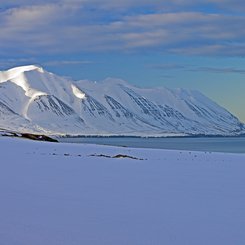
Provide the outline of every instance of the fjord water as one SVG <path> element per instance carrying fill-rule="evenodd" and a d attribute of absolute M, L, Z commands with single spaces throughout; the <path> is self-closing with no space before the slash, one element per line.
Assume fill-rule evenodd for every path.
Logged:
<path fill-rule="evenodd" d="M 95 144 L 106 145 L 119 146 L 139 148 L 144 148 L 167 149 L 176 150 L 199 151 L 215 152 L 236 153 L 245 153 L 245 137 L 193 137 L 155 138 L 126 137 L 65 137 L 58 140 L 62 142 L 77 143 L 82 143 Z"/>

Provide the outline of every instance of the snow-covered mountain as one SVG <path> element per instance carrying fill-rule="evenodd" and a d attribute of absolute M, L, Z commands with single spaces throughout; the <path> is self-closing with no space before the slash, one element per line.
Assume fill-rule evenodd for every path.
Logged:
<path fill-rule="evenodd" d="M 78 81 L 73 81 L 45 71 L 40 67 L 31 65 L 11 69 L 7 71 L 0 72 L 0 128 L 21 132 L 25 132 L 49 134 L 92 135 L 122 135 L 155 136 L 199 134 L 212 135 L 233 135 L 240 134 L 245 127 L 236 117 L 199 92 L 180 89 L 144 89 L 135 87 L 122 80 L 109 78 L 99 83 L 86 80 Z"/>

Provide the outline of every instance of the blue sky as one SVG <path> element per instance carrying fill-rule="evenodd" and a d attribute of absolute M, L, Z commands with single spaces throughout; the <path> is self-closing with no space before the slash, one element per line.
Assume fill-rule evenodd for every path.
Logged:
<path fill-rule="evenodd" d="M 138 86 L 151 87 L 157 87 L 161 86 L 190 88 L 199 90 L 232 112 L 245 122 L 245 81 L 245 27 L 245 5 L 243 0 L 152 0 L 24 0 L 9 0 L 0 4 L 0 71 L 15 66 L 30 64 L 39 64 L 49 71 L 76 79 L 102 80 L 107 77 L 118 77 Z"/>

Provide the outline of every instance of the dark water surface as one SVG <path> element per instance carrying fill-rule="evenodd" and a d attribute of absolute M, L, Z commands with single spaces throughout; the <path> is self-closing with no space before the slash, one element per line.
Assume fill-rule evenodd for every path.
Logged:
<path fill-rule="evenodd" d="M 80 143 L 84 143 L 105 145 L 122 146 L 126 147 L 143 148 L 168 149 L 195 151 L 221 152 L 234 153 L 245 153 L 245 137 L 198 137 L 190 138 L 192 137 L 170 138 L 149 138 L 127 137 L 69 137 L 65 138 L 60 138 L 59 141 L 61 142 Z"/>

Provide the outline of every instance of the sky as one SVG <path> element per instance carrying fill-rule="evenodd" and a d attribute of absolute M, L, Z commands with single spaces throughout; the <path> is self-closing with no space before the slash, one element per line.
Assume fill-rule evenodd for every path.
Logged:
<path fill-rule="evenodd" d="M 160 87 L 197 89 L 236 115 L 241 121 L 245 122 L 245 78 L 245 4 L 243 0 L 122 0 L 0 0 L 0 70 L 5 70 L 16 66 L 36 64 L 51 72 L 77 80 L 86 79 L 99 81 L 109 77 L 121 78 L 137 86 L 144 87 Z"/>

